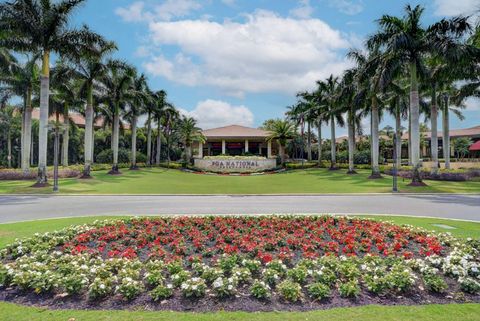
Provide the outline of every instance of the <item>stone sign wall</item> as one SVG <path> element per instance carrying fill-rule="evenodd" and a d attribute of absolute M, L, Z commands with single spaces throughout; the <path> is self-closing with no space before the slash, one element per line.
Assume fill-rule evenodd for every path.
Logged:
<path fill-rule="evenodd" d="M 273 169 L 276 167 L 276 159 L 254 159 L 244 158 L 246 159 L 236 158 L 229 159 L 221 158 L 216 159 L 214 158 L 207 159 L 194 159 L 194 166 L 199 169 L 207 171 L 215 172 L 236 173 L 247 173 L 263 171 Z"/>

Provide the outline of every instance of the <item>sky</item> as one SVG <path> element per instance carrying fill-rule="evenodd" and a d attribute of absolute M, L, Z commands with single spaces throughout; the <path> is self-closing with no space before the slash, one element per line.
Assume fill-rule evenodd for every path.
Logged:
<path fill-rule="evenodd" d="M 209 128 L 235 124 L 258 127 L 267 119 L 283 117 L 286 107 L 295 103 L 297 92 L 314 89 L 316 80 L 327 78 L 330 74 L 339 75 L 353 63 L 344 56 L 349 49 L 362 47 L 365 39 L 376 30 L 375 20 L 384 14 L 400 15 L 406 4 L 422 4 L 425 8 L 424 24 L 429 24 L 442 18 L 462 14 L 470 14 L 480 7 L 480 0 L 426 0 L 422 1 L 376 0 L 163 0 L 90 0 L 75 13 L 73 24 L 78 25 L 85 23 L 95 31 L 116 42 L 119 48 L 114 56 L 132 63 L 148 77 L 150 86 L 153 90 L 166 89 L 170 101 L 185 114 L 195 117 L 202 128 Z M 480 101 L 469 99 L 466 104 L 465 121 L 461 122 L 452 115 L 450 128 L 464 128 L 480 125 Z M 393 125 L 391 117 L 385 116 L 380 126 Z M 346 129 L 338 129 L 338 135 L 346 135 Z M 367 133 L 368 119 L 364 124 Z"/>

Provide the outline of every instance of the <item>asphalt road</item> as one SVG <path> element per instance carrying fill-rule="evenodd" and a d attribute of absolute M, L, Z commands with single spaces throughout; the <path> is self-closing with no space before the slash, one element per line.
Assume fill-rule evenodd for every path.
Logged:
<path fill-rule="evenodd" d="M 282 213 L 320 213 L 343 214 L 390 214 L 438 217 L 480 221 L 480 195 L 438 194 L 432 195 L 396 194 L 376 194 L 374 195 L 323 195 L 255 196 L 226 195 L 210 196 L 129 196 L 125 195 L 107 196 L 38 196 L 34 195 L 16 196 L 0 196 L 0 223 L 38 219 L 65 217 L 99 215 L 125 215 L 186 214 L 259 214 Z"/>

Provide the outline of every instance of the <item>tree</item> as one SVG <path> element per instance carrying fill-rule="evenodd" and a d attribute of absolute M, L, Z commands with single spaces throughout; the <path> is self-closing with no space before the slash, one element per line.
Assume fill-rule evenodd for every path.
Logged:
<path fill-rule="evenodd" d="M 205 138 L 202 133 L 202 129 L 198 127 L 194 118 L 190 117 L 183 116 L 180 121 L 179 126 L 179 131 L 182 143 L 185 147 L 185 162 L 190 163 L 192 157 L 191 148 L 193 142 L 198 142 L 205 143 Z"/>
<path fill-rule="evenodd" d="M 156 165 L 160 165 L 161 159 L 161 151 L 162 129 L 162 118 L 166 109 L 169 107 L 173 107 L 173 105 L 168 102 L 166 98 L 167 94 L 165 90 L 161 90 L 156 92 L 154 96 L 155 101 L 154 117 L 157 123 L 157 141 L 156 154 L 155 161 Z"/>
<path fill-rule="evenodd" d="M 100 79 L 102 87 L 101 91 L 103 96 L 102 100 L 108 104 L 113 108 L 113 124 L 112 139 L 113 161 L 112 168 L 109 174 L 114 175 L 121 174 L 118 168 L 119 128 L 120 130 L 120 112 L 123 106 L 124 107 L 128 97 L 135 74 L 135 69 L 131 66 L 124 62 L 119 60 L 109 60 L 107 63 L 107 71 Z"/>
<path fill-rule="evenodd" d="M 94 160 L 94 96 L 95 82 L 97 82 L 104 76 L 107 71 L 106 59 L 111 53 L 117 49 L 115 43 L 111 42 L 103 43 L 90 43 L 90 50 L 83 52 L 73 60 L 76 67 L 76 76 L 79 80 L 81 84 L 80 92 L 86 101 L 85 109 L 84 113 L 85 119 L 84 150 L 84 168 L 82 178 L 91 178 L 90 172 L 92 164 Z"/>
<path fill-rule="evenodd" d="M 59 1 L 45 0 L 40 1 L 28 0 L 18 0 L 13 2 L 7 2 L 0 4 L 0 19 L 7 36 L 0 39 L 0 46 L 21 52 L 42 53 L 42 68 L 40 80 L 40 115 L 39 138 L 39 153 L 38 176 L 36 186 L 45 186 L 47 182 L 47 169 L 48 113 L 49 93 L 50 59 L 51 52 L 63 55 L 74 54 L 83 50 L 89 51 L 85 44 L 103 41 L 102 37 L 92 32 L 85 26 L 81 29 L 69 28 L 68 23 L 75 9 L 79 7 L 86 0 L 63 0 Z"/>
<path fill-rule="evenodd" d="M 37 64 L 39 57 L 38 55 L 31 55 L 24 64 L 19 63 L 14 57 L 9 58 L 9 65 L 8 70 L 4 69 L 4 73 L 0 75 L 0 84 L 5 85 L 1 89 L 4 93 L 6 93 L 23 98 L 22 119 L 21 144 L 21 163 L 22 171 L 26 174 L 30 172 L 30 162 L 32 131 L 32 113 L 33 109 L 32 102 L 32 97 L 34 93 L 38 88 L 39 70 Z"/>
<path fill-rule="evenodd" d="M 12 161 L 13 157 L 12 152 L 12 136 L 16 129 L 18 129 L 19 125 L 18 117 L 15 116 L 15 108 L 12 106 L 7 106 L 7 107 L 0 109 L 0 129 L 3 133 L 7 142 L 7 167 L 10 168 L 12 167 Z"/>
<path fill-rule="evenodd" d="M 380 48 L 391 58 L 402 64 L 408 68 L 410 80 L 410 101 L 411 129 L 410 133 L 412 142 L 411 151 L 411 156 L 413 168 L 413 176 L 411 185 L 424 185 L 420 177 L 419 167 L 421 167 L 420 156 L 419 105 L 419 74 L 423 69 L 423 58 L 429 54 L 441 54 L 445 52 L 446 44 L 450 39 L 443 37 L 450 34 L 457 35 L 461 35 L 470 28 L 466 18 L 459 17 L 448 20 L 443 19 L 439 22 L 427 28 L 422 27 L 421 20 L 424 9 L 419 5 L 413 8 L 408 4 L 405 8 L 405 15 L 402 17 L 387 15 L 382 16 L 378 21 L 379 29 L 375 34 L 368 39 L 367 43 L 368 49 Z"/>
<path fill-rule="evenodd" d="M 317 85 L 321 88 L 320 92 L 321 92 L 324 98 L 320 100 L 324 102 L 324 114 L 328 119 L 331 129 L 331 161 L 330 170 L 334 170 L 338 169 L 336 165 L 336 142 L 335 127 L 336 123 L 343 128 L 344 124 L 344 120 L 342 116 L 342 111 L 339 105 L 338 106 L 339 98 L 338 100 L 340 87 L 339 88 L 338 77 L 331 76 L 325 80 L 327 81 L 317 81 Z"/>
<path fill-rule="evenodd" d="M 137 170 L 138 168 L 136 163 L 137 141 L 137 127 L 138 117 L 144 113 L 146 103 L 148 103 L 148 93 L 146 92 L 147 82 L 145 75 L 142 73 L 139 77 L 135 75 L 132 85 L 132 87 L 128 95 L 130 110 L 125 116 L 130 119 L 131 131 L 131 163 L 130 170 Z"/>
<path fill-rule="evenodd" d="M 266 140 L 270 142 L 277 139 L 279 146 L 279 152 L 282 166 L 286 165 L 285 164 L 285 147 L 288 140 L 293 138 L 296 136 L 295 127 L 293 123 L 288 120 L 278 120 L 273 123 L 269 135 Z"/>
<path fill-rule="evenodd" d="M 455 139 L 453 143 L 455 153 L 460 160 L 464 160 L 465 156 L 469 154 L 469 148 L 472 144 L 473 142 L 470 138 L 466 137 L 461 137 L 456 139 Z"/>

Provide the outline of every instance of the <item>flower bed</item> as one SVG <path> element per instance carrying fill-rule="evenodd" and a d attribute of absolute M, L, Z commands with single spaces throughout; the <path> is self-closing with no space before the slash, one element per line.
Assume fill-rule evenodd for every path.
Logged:
<path fill-rule="evenodd" d="M 92 225 L 78 226 L 17 241 L 0 251 L 0 256 L 3 264 L 0 268 L 0 300 L 62 308 L 128 308 L 141 306 L 151 309 L 210 311 L 221 309 L 255 311 L 264 310 L 303 310 L 366 304 L 416 304 L 432 302 L 443 303 L 469 300 L 480 303 L 480 242 L 476 240 L 460 241 L 446 234 L 434 235 L 418 228 L 406 227 L 371 220 L 324 216 L 272 216 L 252 217 L 233 217 L 197 217 L 149 218 L 97 222 Z"/>

